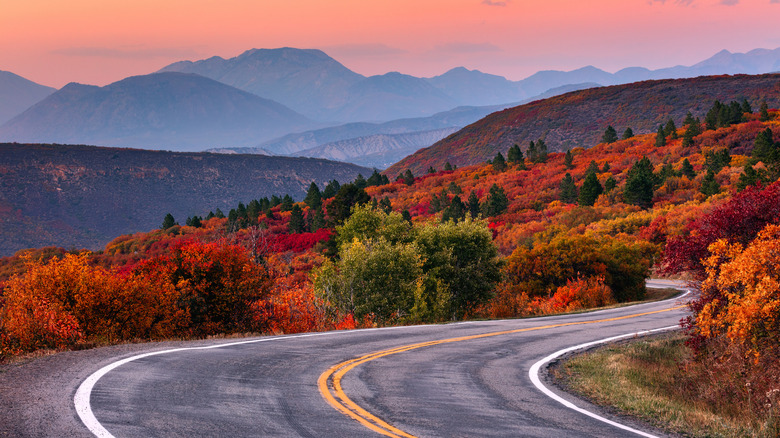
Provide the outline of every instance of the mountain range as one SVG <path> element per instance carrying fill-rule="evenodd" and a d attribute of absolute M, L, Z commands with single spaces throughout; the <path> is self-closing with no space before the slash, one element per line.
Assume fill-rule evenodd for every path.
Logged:
<path fill-rule="evenodd" d="M 656 70 L 634 67 L 611 73 L 589 66 L 571 71 L 541 71 L 520 81 L 510 81 L 505 78 L 459 67 L 435 77 L 421 78 L 394 72 L 367 77 L 352 71 L 320 50 L 280 49 L 252 49 L 230 59 L 216 57 L 195 61 L 182 61 L 164 67 L 159 73 L 128 78 L 102 88 L 72 83 L 51 94 L 52 90 L 9 75 L 0 76 L 0 95 L 12 97 L 0 99 L 0 121 L 38 99 L 43 99 L 0 127 L 0 141 L 82 143 L 155 149 L 188 150 L 253 148 L 243 152 L 291 154 L 332 143 L 375 136 L 462 127 L 483 117 L 488 108 L 497 109 L 581 88 L 613 85 L 653 79 L 692 77 L 708 74 L 761 73 L 780 70 L 780 50 L 757 49 L 746 53 L 720 52 L 708 59 L 688 67 L 680 66 Z M 473 116 L 448 125 L 420 122 L 424 119 L 447 113 L 457 107 L 467 107 Z M 30 96 L 26 101 L 2 90 L 8 82 L 18 95 L 26 93 Z M 385 161 L 381 160 L 365 164 L 380 167 Z M 368 148 L 372 154 L 389 152 Z M 372 141 L 375 148 L 388 143 Z M 28 94 L 30 89 L 37 89 L 37 95 Z"/>
<path fill-rule="evenodd" d="M 56 89 L 38 84 L 15 74 L 10 72 L 0 70 L 0 126 L 12 118 L 56 91 Z"/>
<path fill-rule="evenodd" d="M 664 124 L 671 118 L 679 128 L 688 111 L 702 119 L 716 99 L 725 103 L 746 100 L 756 111 L 763 100 L 772 108 L 780 107 L 780 74 L 706 76 L 694 78 L 645 81 L 630 84 L 593 88 L 572 92 L 493 113 L 438 142 L 405 158 L 384 171 L 387 175 L 393 177 L 407 169 L 418 175 L 433 167 L 440 170 L 447 162 L 460 166 L 480 163 L 493 158 L 499 152 L 505 153 L 512 145 L 518 144 L 524 152 L 531 142 L 543 139 L 549 151 L 565 151 L 577 147 L 588 148 L 599 144 L 607 126 L 613 126 L 620 135 L 628 127 L 637 135 L 656 132 L 660 124 Z"/>
<path fill-rule="evenodd" d="M 167 212 L 171 213 L 181 224 L 189 216 L 206 214 L 220 207 L 226 214 L 239 203 L 271 196 L 289 194 L 296 200 L 302 200 L 312 181 L 324 188 L 327 182 L 334 179 L 345 182 L 354 180 L 358 174 L 369 175 L 373 170 L 354 165 L 318 159 L 157 151 L 72 145 L 54 145 L 0 144 L 0 256 L 10 255 L 19 249 L 54 245 L 66 247 L 98 249 L 118 235 L 158 228 Z"/>

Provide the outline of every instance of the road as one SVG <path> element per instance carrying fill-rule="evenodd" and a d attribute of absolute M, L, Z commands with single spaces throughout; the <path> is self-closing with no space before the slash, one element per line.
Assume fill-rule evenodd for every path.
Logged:
<path fill-rule="evenodd" d="M 532 384 L 528 370 L 541 359 L 561 349 L 609 337 L 675 325 L 685 315 L 677 300 L 667 301 L 579 314 L 539 318 L 348 331 L 227 341 L 213 341 L 170 352 L 158 349 L 144 358 L 126 354 L 125 361 L 82 387 L 74 399 L 92 410 L 89 414 L 82 405 L 79 412 L 95 432 L 118 437 L 253 436 L 354 437 L 398 436 L 441 437 L 497 437 L 518 436 L 541 437 L 628 437 L 626 431 L 571 410 L 549 397 Z M 624 418 L 617 418 L 552 387 L 552 391 L 585 409 L 661 437 L 665 435 Z M 90 374 L 106 365 L 105 361 L 91 366 Z"/>

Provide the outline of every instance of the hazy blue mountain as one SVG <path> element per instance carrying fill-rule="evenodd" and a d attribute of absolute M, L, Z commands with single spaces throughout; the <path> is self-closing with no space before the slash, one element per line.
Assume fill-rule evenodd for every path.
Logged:
<path fill-rule="evenodd" d="M 173 71 L 198 74 L 221 82 L 239 89 L 279 102 L 308 117 L 326 120 L 332 118 L 332 112 L 346 104 L 349 88 L 366 77 L 350 70 L 320 50 L 308 50 L 289 48 L 255 49 L 249 50 L 234 58 L 226 59 L 215 57 L 193 62 L 189 61 L 176 62 L 159 71 Z"/>
<path fill-rule="evenodd" d="M 519 101 L 527 97 L 519 88 L 517 84 L 501 76 L 483 73 L 477 70 L 469 70 L 463 67 L 456 67 L 443 74 L 426 80 L 460 105 L 483 106 L 500 104 Z"/>
<path fill-rule="evenodd" d="M 292 131 L 310 128 L 314 125 L 310 120 L 277 102 L 265 99 L 198 75 L 170 72 L 131 77 L 103 87 L 90 86 L 71 83 L 0 127 L 0 141 L 47 143 L 81 143 L 172 150 L 201 150 L 209 147 L 254 145 Z"/>
<path fill-rule="evenodd" d="M 318 158 L 347 162 L 382 170 L 422 148 L 430 146 L 449 135 L 459 130 L 458 126 L 433 130 L 399 134 L 379 134 L 336 141 L 298 152 L 295 156 Z"/>
<path fill-rule="evenodd" d="M 56 89 L 38 84 L 15 74 L 10 72 L 0 70 L 0 125 L 15 117 L 34 104 L 42 100 L 56 91 Z"/>

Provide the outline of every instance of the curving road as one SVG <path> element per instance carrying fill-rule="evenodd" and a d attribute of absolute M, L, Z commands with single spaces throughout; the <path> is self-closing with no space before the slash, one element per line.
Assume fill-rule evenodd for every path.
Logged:
<path fill-rule="evenodd" d="M 121 362 L 88 371 L 95 372 L 76 392 L 75 403 L 80 417 L 96 435 L 121 437 L 264 436 L 340 437 L 413 436 L 473 437 L 508 436 L 558 437 L 565 436 L 590 437 L 628 436 L 629 432 L 567 408 L 538 389 L 532 382 L 528 372 L 535 363 L 561 349 L 609 337 L 676 325 L 684 314 L 677 300 L 579 314 L 531 319 L 475 322 L 260 338 L 235 342 L 221 341 L 196 347 L 152 352 L 141 357 L 129 355 Z M 659 437 L 664 433 L 601 412 L 603 416 Z M 553 388 L 553 392 L 589 411 L 601 410 Z"/>

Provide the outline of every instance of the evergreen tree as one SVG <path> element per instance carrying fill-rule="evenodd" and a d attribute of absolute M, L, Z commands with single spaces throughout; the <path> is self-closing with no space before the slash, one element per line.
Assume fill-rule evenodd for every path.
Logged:
<path fill-rule="evenodd" d="M 673 119 L 670 118 L 667 122 L 664 128 L 664 134 L 666 137 L 670 137 L 672 139 L 678 139 L 677 128 L 673 120 Z"/>
<path fill-rule="evenodd" d="M 683 136 L 682 147 L 688 147 L 693 145 L 693 139 L 702 133 L 701 125 L 698 119 L 694 119 L 690 124 L 688 124 L 685 132 Z"/>
<path fill-rule="evenodd" d="M 717 151 L 709 151 L 704 154 L 705 160 L 704 168 L 716 174 L 720 172 L 723 168 L 729 165 L 731 161 L 731 157 L 729 153 L 728 149 L 725 148 Z"/>
<path fill-rule="evenodd" d="M 715 174 L 709 169 L 707 173 L 701 182 L 700 192 L 709 197 L 710 196 L 720 193 L 720 186 L 715 179 Z"/>
<path fill-rule="evenodd" d="M 769 121 L 770 119 L 770 115 L 768 112 L 768 106 L 766 100 L 762 100 L 760 107 L 759 120 L 763 122 Z"/>
<path fill-rule="evenodd" d="M 615 187 L 616 187 L 617 183 L 613 176 L 610 175 L 605 182 L 604 187 L 604 192 L 607 193 L 611 192 Z"/>
<path fill-rule="evenodd" d="M 282 198 L 276 195 L 272 195 L 272 196 L 270 200 L 270 206 L 273 207 L 280 205 L 282 202 Z"/>
<path fill-rule="evenodd" d="M 587 169 L 586 168 L 586 173 L 590 173 L 590 172 L 594 173 L 598 173 L 599 172 L 599 168 L 595 160 L 591 160 Z"/>
<path fill-rule="evenodd" d="M 404 173 L 402 178 L 404 183 L 408 186 L 410 186 L 414 184 L 414 177 L 410 169 L 407 169 Z"/>
<path fill-rule="evenodd" d="M 412 223 L 412 218 L 410 212 L 407 210 L 409 209 L 404 209 L 401 214 L 403 219 L 410 224 Z"/>
<path fill-rule="evenodd" d="M 308 228 L 311 232 L 315 232 L 318 230 L 327 226 L 323 211 L 321 205 L 315 209 L 310 209 L 307 216 Z"/>
<path fill-rule="evenodd" d="M 385 197 L 379 202 L 379 206 L 386 214 L 390 214 L 392 211 L 392 207 L 391 202 L 388 197 Z"/>
<path fill-rule="evenodd" d="M 288 194 L 285 194 L 280 205 L 280 211 L 286 212 L 287 211 L 291 211 L 293 207 L 294 201 L 292 197 Z"/>
<path fill-rule="evenodd" d="M 444 169 L 446 171 L 451 171 L 453 170 L 452 166 L 448 160 L 445 164 Z"/>
<path fill-rule="evenodd" d="M 239 221 L 244 222 L 246 221 L 248 217 L 247 214 L 247 210 L 245 205 L 241 202 L 240 201 L 236 210 L 237 216 Z"/>
<path fill-rule="evenodd" d="M 682 164 L 681 170 L 681 174 L 685 176 L 690 180 L 694 179 L 696 175 L 693 167 L 688 159 L 689 158 L 685 158 Z"/>
<path fill-rule="evenodd" d="M 666 142 L 666 135 L 663 126 L 659 125 L 659 126 L 656 137 L 655 144 L 656 147 L 661 147 L 665 146 Z"/>
<path fill-rule="evenodd" d="M 470 217 L 475 220 L 478 216 L 481 210 L 480 202 L 476 194 L 472 191 L 469 196 L 467 202 L 467 207 Z"/>
<path fill-rule="evenodd" d="M 643 208 L 648 208 L 652 206 L 654 179 L 652 162 L 646 157 L 644 157 L 631 167 L 627 173 L 626 182 L 623 193 L 625 201 L 630 204 L 637 205 Z"/>
<path fill-rule="evenodd" d="M 447 189 L 448 192 L 453 194 L 454 195 L 458 195 L 462 193 L 462 189 L 461 188 L 458 184 L 453 181 L 451 181 L 448 186 Z"/>
<path fill-rule="evenodd" d="M 437 172 L 435 168 L 432 166 L 430 166 L 427 172 L 429 174 L 435 174 Z"/>
<path fill-rule="evenodd" d="M 215 217 L 215 215 L 211 210 L 207 216 L 206 215 L 206 220 L 209 220 Z"/>
<path fill-rule="evenodd" d="M 769 181 L 764 172 L 760 172 L 756 171 L 750 163 L 745 163 L 743 169 L 743 173 L 741 174 L 736 186 L 737 187 L 737 191 L 741 191 L 750 186 Z"/>
<path fill-rule="evenodd" d="M 198 228 L 202 227 L 202 219 L 198 216 L 196 215 L 192 217 L 191 222 L 189 225 L 193 227 Z"/>
<path fill-rule="evenodd" d="M 741 112 L 749 114 L 753 114 L 753 110 L 751 106 L 747 100 L 743 98 L 741 105 Z"/>
<path fill-rule="evenodd" d="M 291 215 L 288 224 L 288 228 L 291 233 L 301 233 L 305 231 L 305 222 L 303 212 L 299 205 L 295 204 L 291 210 Z"/>
<path fill-rule="evenodd" d="M 455 195 L 452 199 L 449 206 L 443 211 L 442 218 L 442 222 L 446 222 L 450 220 L 457 222 L 465 218 L 466 211 L 466 207 L 461 200 L 459 196 Z"/>
<path fill-rule="evenodd" d="M 340 188 L 340 183 L 334 179 L 329 182 L 324 189 L 321 194 L 321 199 L 327 199 L 331 198 L 336 195 L 336 194 Z"/>
<path fill-rule="evenodd" d="M 503 189 L 495 183 L 490 187 L 488 196 L 485 203 L 482 207 L 486 217 L 491 217 L 496 216 L 506 211 L 508 204 L 508 199 Z"/>
<path fill-rule="evenodd" d="M 246 212 L 249 223 L 255 224 L 262 210 L 260 202 L 256 200 L 251 200 L 247 206 Z"/>
<path fill-rule="evenodd" d="M 624 132 L 622 136 L 622 139 L 625 140 L 634 137 L 634 135 L 633 131 L 629 126 Z"/>
<path fill-rule="evenodd" d="M 387 177 L 383 175 L 380 174 L 377 169 L 374 169 L 372 174 L 367 180 L 367 185 L 370 186 L 376 186 L 383 185 L 384 181 Z"/>
<path fill-rule="evenodd" d="M 522 152 L 520 148 L 517 144 L 515 144 L 509 148 L 507 156 L 507 161 L 510 163 L 515 164 L 523 160 L 524 160 Z"/>
<path fill-rule="evenodd" d="M 537 150 L 537 154 L 535 162 L 538 163 L 546 163 L 548 156 L 548 149 L 543 139 L 539 139 L 536 146 Z"/>
<path fill-rule="evenodd" d="M 492 162 L 492 166 L 494 170 L 495 171 L 500 173 L 501 172 L 505 171 L 507 167 L 506 162 L 501 152 L 498 152 Z"/>
<path fill-rule="evenodd" d="M 599 181 L 595 172 L 588 172 L 579 192 L 578 203 L 582 206 L 593 206 L 599 195 L 603 192 L 603 188 Z"/>
<path fill-rule="evenodd" d="M 361 189 L 365 189 L 368 185 L 367 182 L 363 176 L 359 173 L 354 181 L 354 185 Z"/>
<path fill-rule="evenodd" d="M 565 155 L 564 158 L 564 164 L 567 169 L 572 169 L 574 168 L 573 161 L 573 156 L 571 152 L 571 150 L 568 150 Z"/>
<path fill-rule="evenodd" d="M 166 230 L 172 227 L 177 224 L 176 223 L 174 218 L 171 213 L 167 213 L 162 223 L 161 228 L 162 230 Z"/>
<path fill-rule="evenodd" d="M 577 188 L 573 179 L 571 175 L 567 172 L 561 181 L 559 185 L 560 194 L 559 197 L 562 202 L 571 203 L 575 203 L 578 197 Z"/>
<path fill-rule="evenodd" d="M 534 142 L 535 141 L 530 141 L 529 147 L 528 148 L 526 152 L 526 154 L 528 158 L 531 162 L 537 162 L 538 156 L 538 154 L 536 146 Z"/>
<path fill-rule="evenodd" d="M 316 183 L 312 182 L 303 201 L 310 209 L 316 209 L 322 205 L 322 195 Z"/>
<path fill-rule="evenodd" d="M 604 173 L 608 172 L 610 170 L 610 166 L 609 162 L 605 162 L 602 168 L 601 172 Z"/>
<path fill-rule="evenodd" d="M 692 123 L 696 123 L 697 121 L 694 117 L 691 112 L 688 112 L 683 122 L 683 126 L 688 126 L 692 124 Z"/>
<path fill-rule="evenodd" d="M 216 218 L 221 219 L 225 218 L 225 216 L 221 209 L 217 208 L 215 212 L 215 217 L 218 217 Z"/>
<path fill-rule="evenodd" d="M 615 128 L 610 125 L 606 129 L 602 137 L 601 142 L 603 143 L 607 143 L 607 144 L 616 142 L 618 139 L 617 133 L 615 129 Z"/>
<path fill-rule="evenodd" d="M 365 204 L 370 202 L 370 198 L 364 189 L 360 188 L 353 184 L 348 183 L 341 186 L 328 208 L 328 214 L 335 222 L 340 224 L 351 215 L 352 206 Z"/>
<path fill-rule="evenodd" d="M 767 165 L 775 162 L 780 158 L 779 154 L 778 145 L 774 142 L 772 129 L 768 128 L 763 131 L 759 132 L 754 142 L 754 146 L 752 150 L 751 156 L 757 160 L 762 162 Z"/>

